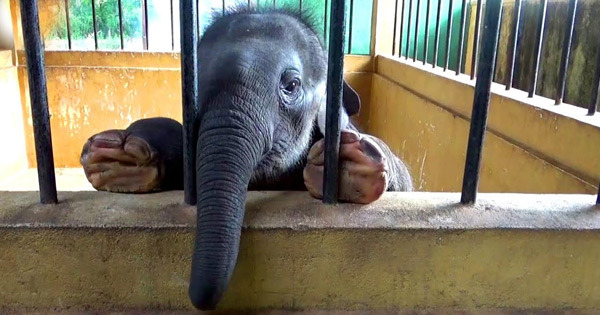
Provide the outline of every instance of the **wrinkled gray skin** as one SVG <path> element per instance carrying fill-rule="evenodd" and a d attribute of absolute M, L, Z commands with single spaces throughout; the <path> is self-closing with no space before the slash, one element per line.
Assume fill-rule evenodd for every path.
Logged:
<path fill-rule="evenodd" d="M 197 232 L 192 262 L 189 296 L 194 306 L 203 310 L 214 309 L 225 291 L 233 271 L 237 258 L 247 190 L 306 190 L 303 173 L 309 149 L 323 137 L 327 65 L 325 52 L 315 32 L 297 14 L 284 11 L 256 11 L 240 8 L 217 18 L 205 32 L 198 47 L 199 69 L 199 102 L 200 106 L 197 151 Z M 83 149 L 81 162 L 89 179 L 97 189 L 118 192 L 143 192 L 182 188 L 182 129 L 178 122 L 165 118 L 153 118 L 136 121 L 125 130 L 106 131 L 90 138 Z M 387 191 L 412 191 L 411 178 L 405 166 L 380 139 L 361 134 L 377 144 L 386 163 Z M 356 115 L 360 106 L 359 95 L 344 83 L 343 99 L 345 114 Z M 358 130 L 348 122 L 344 129 Z"/>
<path fill-rule="evenodd" d="M 286 181 L 302 185 L 302 170 L 308 149 L 320 135 L 313 133 L 317 113 L 325 103 L 327 64 L 326 54 L 315 32 L 295 14 L 283 11 L 255 12 L 244 9 L 238 9 L 216 20 L 206 31 L 199 45 L 200 109 L 197 164 L 198 209 L 197 234 L 193 257 L 189 296 L 198 309 L 214 309 L 229 282 L 237 257 L 247 189 L 268 189 L 274 186 L 282 187 L 287 178 L 298 178 Z M 384 143 L 376 139 L 389 158 L 390 183 L 387 190 L 408 190 L 412 188 L 409 175 L 401 161 L 395 157 Z M 345 91 L 345 102 L 351 97 L 358 98 L 354 92 Z M 345 103 L 347 110 L 358 104 Z"/>

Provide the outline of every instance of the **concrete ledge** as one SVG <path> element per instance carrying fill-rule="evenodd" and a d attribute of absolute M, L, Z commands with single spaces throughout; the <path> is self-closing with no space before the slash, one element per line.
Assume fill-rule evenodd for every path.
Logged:
<path fill-rule="evenodd" d="M 476 206 L 461 206 L 456 193 L 389 193 L 380 201 L 368 206 L 350 205 L 326 206 L 302 192 L 251 192 L 249 196 L 239 259 L 230 287 L 221 306 L 222 310 L 280 309 L 312 309 L 329 310 L 510 309 L 581 310 L 600 309 L 600 245 L 600 208 L 594 207 L 595 195 L 548 195 L 482 194 Z M 195 208 L 184 205 L 182 192 L 132 196 L 94 192 L 59 192 L 60 205 L 39 206 L 37 192 L 0 192 L 0 309 L 33 310 L 122 310 L 135 309 L 190 310 L 187 291 L 190 258 L 194 234 Z"/>

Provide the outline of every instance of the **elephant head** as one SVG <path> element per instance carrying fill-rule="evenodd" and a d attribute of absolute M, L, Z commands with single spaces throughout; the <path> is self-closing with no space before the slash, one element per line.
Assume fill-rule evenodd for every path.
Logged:
<path fill-rule="evenodd" d="M 227 287 L 237 260 L 248 186 L 257 182 L 267 182 L 281 175 L 299 163 L 306 156 L 315 126 L 324 127 L 324 112 L 326 97 L 327 55 L 319 38 L 310 23 L 298 13 L 285 10 L 264 10 L 237 8 L 214 19 L 213 23 L 206 29 L 198 47 L 199 101 L 199 121 L 197 159 L 197 230 L 193 254 L 189 297 L 196 308 L 207 310 L 215 308 Z M 344 83 L 344 117 L 357 113 L 360 105 L 357 93 Z"/>

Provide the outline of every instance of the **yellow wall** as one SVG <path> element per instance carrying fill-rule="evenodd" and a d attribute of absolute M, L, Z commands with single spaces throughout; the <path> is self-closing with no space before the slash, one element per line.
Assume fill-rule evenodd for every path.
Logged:
<path fill-rule="evenodd" d="M 367 126 L 367 130 L 387 142 L 393 150 L 407 162 L 417 189 L 428 191 L 460 191 L 462 182 L 469 127 L 469 119 L 473 101 L 473 84 L 454 78 L 454 74 L 447 77 L 418 68 L 411 64 L 384 57 L 376 57 L 376 72 L 373 76 L 371 99 L 372 106 L 363 113 L 363 124 Z M 598 164 L 600 157 L 593 157 L 597 150 L 594 140 L 600 137 L 600 130 L 592 125 L 570 119 L 497 94 L 492 97 L 482 161 L 480 192 L 563 193 L 594 193 L 599 171 L 593 168 Z M 571 161 L 573 171 L 564 171 Z"/>
<path fill-rule="evenodd" d="M 80 167 L 79 156 L 84 143 L 92 134 L 108 129 L 124 129 L 132 122 L 141 118 L 161 116 L 168 117 L 181 121 L 182 112 L 181 103 L 181 79 L 179 54 L 167 53 L 92 52 L 91 52 L 46 52 L 48 95 L 55 162 L 55 167 Z M 364 106 L 368 106 L 371 82 L 370 71 L 372 67 L 371 58 L 366 56 L 352 56 L 347 58 L 346 71 L 346 79 L 362 96 Z M 24 54 L 19 51 L 19 75 L 25 113 L 27 156 L 30 167 L 36 166 L 32 124 L 30 113 L 27 76 Z"/>
<path fill-rule="evenodd" d="M 0 155 L 0 182 L 8 178 L 21 170 L 27 168 L 27 162 L 25 148 L 23 121 L 23 112 L 19 92 L 19 88 L 17 70 L 12 64 L 12 55 L 10 51 L 0 51 L 0 130 L 3 148 Z"/>

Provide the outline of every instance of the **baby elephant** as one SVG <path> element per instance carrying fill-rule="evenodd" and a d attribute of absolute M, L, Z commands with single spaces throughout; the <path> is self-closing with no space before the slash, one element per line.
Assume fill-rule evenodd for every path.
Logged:
<path fill-rule="evenodd" d="M 198 45 L 199 101 L 197 156 L 197 230 L 190 282 L 189 295 L 195 307 L 206 310 L 215 308 L 227 287 L 237 259 L 247 190 L 308 190 L 312 196 L 321 199 L 324 163 L 323 142 L 326 94 L 327 55 L 313 27 L 299 13 L 283 10 L 238 7 L 216 17 L 206 30 Z M 97 190 L 127 193 L 140 193 L 183 188 L 182 125 L 166 117 L 138 120 L 124 130 L 108 130 L 92 136 L 83 147 L 81 162 L 88 179 Z M 340 153 L 340 199 L 353 203 L 369 203 L 375 201 L 386 191 L 408 191 L 412 189 L 411 178 L 405 166 L 381 140 L 359 132 L 347 118 L 360 110 L 359 95 L 344 82 L 343 99 L 344 111 Z"/>

